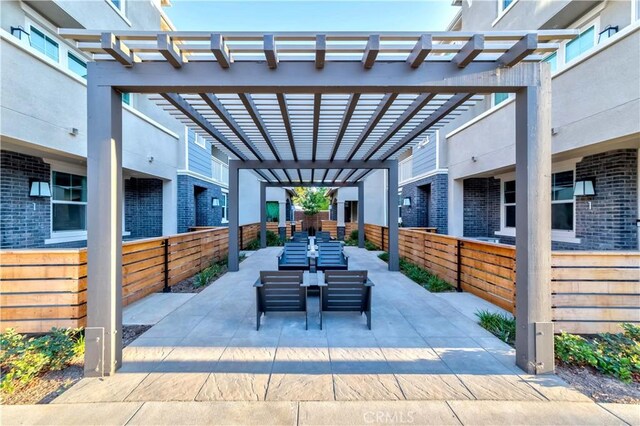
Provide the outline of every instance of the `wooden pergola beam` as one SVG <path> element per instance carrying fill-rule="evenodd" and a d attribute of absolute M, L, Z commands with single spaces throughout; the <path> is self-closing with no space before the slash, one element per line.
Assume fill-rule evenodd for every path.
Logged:
<path fill-rule="evenodd" d="M 260 114 L 258 109 L 250 95 L 245 93 L 238 93 L 239 98 L 261 134 L 265 142 L 269 148 L 273 155 L 275 159 L 279 161 L 281 158 L 274 143 L 271 138 L 269 134 L 265 124 Z"/>

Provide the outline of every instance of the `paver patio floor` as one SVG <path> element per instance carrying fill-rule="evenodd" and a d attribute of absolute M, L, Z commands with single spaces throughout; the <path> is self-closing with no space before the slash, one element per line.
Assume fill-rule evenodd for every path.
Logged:
<path fill-rule="evenodd" d="M 242 263 L 239 272 L 229 273 L 170 313 L 125 349 L 123 365 L 116 376 L 103 379 L 85 378 L 56 399 L 54 403 L 180 401 L 298 401 L 428 400 L 451 401 L 480 400 L 511 401 L 563 401 L 586 402 L 590 400 L 554 376 L 529 376 L 515 366 L 514 351 L 454 308 L 447 298 L 431 294 L 401 274 L 388 272 L 385 264 L 372 253 L 356 248 L 347 248 L 350 258 L 350 269 L 366 269 L 375 284 L 373 295 L 373 330 L 367 330 L 365 317 L 354 313 L 325 313 L 324 328 L 320 331 L 317 298 L 311 301 L 308 331 L 304 326 L 304 313 L 271 313 L 264 317 L 260 331 L 256 331 L 254 283 L 260 270 L 276 269 L 277 247 L 257 251 Z"/>

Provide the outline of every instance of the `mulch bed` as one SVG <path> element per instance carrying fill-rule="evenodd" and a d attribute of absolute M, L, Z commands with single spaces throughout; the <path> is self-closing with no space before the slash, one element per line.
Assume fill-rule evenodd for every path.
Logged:
<path fill-rule="evenodd" d="M 196 277 L 194 276 L 186 279 L 176 284 L 171 287 L 171 293 L 198 293 L 202 291 L 222 276 L 227 272 L 227 266 L 223 266 L 220 274 L 212 278 L 212 280 L 206 285 L 199 287 L 195 287 L 194 284 Z"/>
<path fill-rule="evenodd" d="M 611 376 L 605 375 L 590 367 L 579 367 L 563 364 L 557 364 L 556 369 L 556 374 L 582 393 L 591 398 L 597 402 L 614 403 L 635 404 L 640 403 L 640 382 L 625 383 Z"/>
<path fill-rule="evenodd" d="M 84 377 L 84 357 L 82 355 L 73 359 L 69 366 L 61 370 L 55 371 L 50 371 L 35 379 L 26 386 L 11 394 L 2 393 L 0 402 L 5 405 L 48 404 L 65 391 Z M 134 340 L 151 327 L 150 325 L 123 326 L 123 346 L 127 346 Z"/>

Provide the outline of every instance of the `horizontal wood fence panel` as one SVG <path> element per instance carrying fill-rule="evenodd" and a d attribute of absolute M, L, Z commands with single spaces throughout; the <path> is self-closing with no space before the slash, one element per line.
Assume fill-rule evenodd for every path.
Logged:
<path fill-rule="evenodd" d="M 81 327 L 86 324 L 87 306 L 87 249 L 45 249 L 41 250 L 0 250 L 0 305 L 1 331 L 11 328 L 23 333 L 40 333 L 49 331 L 53 327 Z M 228 253 L 228 227 L 199 227 L 196 231 L 183 234 L 125 242 L 122 247 L 123 295 L 123 304 L 126 305 L 142 298 L 151 293 L 161 291 L 164 287 L 174 285 L 208 267 L 212 262 L 224 259 Z M 246 238 L 246 243 L 259 234 L 259 224 L 243 225 L 241 231 Z"/>
<path fill-rule="evenodd" d="M 332 239 L 333 238 L 337 238 L 337 223 L 336 221 L 328 220 L 322 220 L 321 223 L 321 230 L 325 232 L 329 232 Z"/>

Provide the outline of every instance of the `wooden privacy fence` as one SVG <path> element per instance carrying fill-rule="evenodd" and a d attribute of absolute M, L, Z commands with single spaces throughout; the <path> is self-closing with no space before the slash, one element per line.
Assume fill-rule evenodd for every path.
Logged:
<path fill-rule="evenodd" d="M 331 238 L 337 238 L 337 221 L 331 220 L 321 220 L 321 230 L 330 233 Z M 349 238 L 350 235 L 353 230 L 357 230 L 358 226 L 357 222 L 345 222 L 345 238 Z"/>
<path fill-rule="evenodd" d="M 76 249 L 0 250 L 0 331 L 11 327 L 22 333 L 37 333 L 49 331 L 53 327 L 80 327 L 86 325 L 87 254 L 85 248 Z M 123 304 L 127 305 L 150 294 L 172 286 L 206 268 L 214 261 L 222 260 L 228 253 L 228 228 L 200 228 L 200 230 L 183 234 L 132 241 L 122 244 L 122 282 Z M 245 236 L 245 245 L 257 236 L 258 223 L 242 226 L 241 234 Z"/>
<path fill-rule="evenodd" d="M 552 252 L 552 317 L 555 323 L 555 331 L 590 334 L 604 332 L 619 332 L 621 322 L 640 323 L 640 252 L 587 252 L 583 251 L 557 252 Z M 401 228 L 399 232 L 399 253 L 401 257 L 428 270 L 457 288 L 474 294 L 510 312 L 515 313 L 515 284 L 516 276 L 515 259 L 516 251 L 514 246 L 482 242 L 474 240 L 436 234 L 417 229 Z M 384 249 L 388 249 L 388 233 L 386 227 L 365 224 L 366 238 Z"/>
<path fill-rule="evenodd" d="M 291 239 L 292 234 L 292 230 L 294 226 L 297 231 L 301 230 L 302 226 L 302 221 L 301 220 L 297 221 L 286 221 L 286 237 Z M 266 225 L 267 230 L 273 232 L 277 235 L 279 235 L 279 222 L 267 222 Z M 259 238 L 259 224 L 257 224 L 258 227 L 257 236 L 256 238 Z"/>

